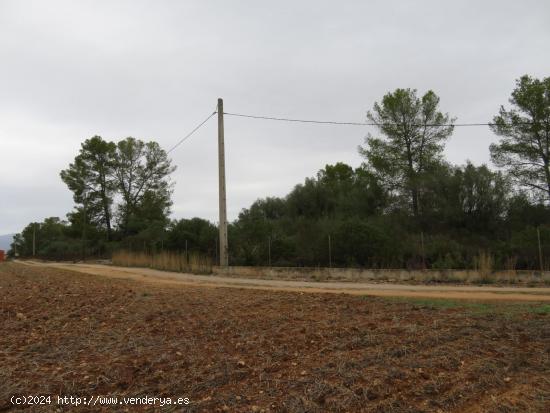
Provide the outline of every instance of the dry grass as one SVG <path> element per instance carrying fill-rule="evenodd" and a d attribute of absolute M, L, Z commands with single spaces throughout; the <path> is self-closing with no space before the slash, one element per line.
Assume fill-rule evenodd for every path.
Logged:
<path fill-rule="evenodd" d="M 505 266 L 505 270 L 510 272 L 512 273 L 516 271 L 517 263 L 518 259 L 517 256 L 511 256 L 506 259 Z"/>
<path fill-rule="evenodd" d="M 201 274 L 208 274 L 212 273 L 212 260 L 208 257 L 202 256 L 196 253 L 186 253 L 163 252 L 152 254 L 141 252 L 135 252 L 124 250 L 113 253 L 112 260 L 113 264 L 120 266 L 131 267 L 146 267 L 160 270 Z"/>
<path fill-rule="evenodd" d="M 230 277 L 282 280 L 359 282 L 389 282 L 417 284 L 447 283 L 454 284 L 487 284 L 514 285 L 518 284 L 531 285 L 550 285 L 550 272 L 541 273 L 536 271 L 527 271 L 507 269 L 498 271 L 493 268 L 493 258 L 487 254 L 481 254 L 476 261 L 477 265 L 476 269 L 470 270 L 456 270 L 452 269 L 442 270 L 367 269 L 351 268 L 276 267 L 253 267 L 235 266 L 227 268 L 213 267 L 213 273 Z"/>
<path fill-rule="evenodd" d="M 491 281 L 491 276 L 493 272 L 494 262 L 493 256 L 487 252 L 481 251 L 475 259 L 475 266 L 476 270 L 479 274 L 480 282 L 487 283 Z"/>

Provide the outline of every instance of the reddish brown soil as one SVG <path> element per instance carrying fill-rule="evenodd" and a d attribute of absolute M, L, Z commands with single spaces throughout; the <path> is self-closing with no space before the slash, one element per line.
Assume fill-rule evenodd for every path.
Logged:
<path fill-rule="evenodd" d="M 66 408 L 57 410 L 58 406 L 34 406 L 26 409 L 14 408 L 8 401 L 13 394 L 90 395 L 189 397 L 192 403 L 186 407 L 145 407 L 140 411 L 237 412 L 465 412 L 550 412 L 550 314 L 536 314 L 528 304 L 492 304 L 486 307 L 434 307 L 429 304 L 336 294 L 317 294 L 140 283 L 134 280 L 112 279 L 56 269 L 6 263 L 0 264 L 0 411 L 120 411 L 123 407 Z M 130 406 L 127 411 L 141 410 Z"/>

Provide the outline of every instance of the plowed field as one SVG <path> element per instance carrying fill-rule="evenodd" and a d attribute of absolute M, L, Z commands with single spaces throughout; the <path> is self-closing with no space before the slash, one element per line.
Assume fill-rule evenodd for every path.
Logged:
<path fill-rule="evenodd" d="M 550 412 L 550 306 L 542 303 L 478 303 L 441 300 L 387 299 L 336 294 L 323 294 L 144 283 L 135 280 L 115 279 L 52 268 L 6 263 L 0 265 L 0 411 L 48 412 L 52 411 L 303 412 Z M 107 406 L 81 407 L 50 405 L 15 406 L 10 403 L 12 395 L 134 396 L 189 397 L 189 406 Z"/>

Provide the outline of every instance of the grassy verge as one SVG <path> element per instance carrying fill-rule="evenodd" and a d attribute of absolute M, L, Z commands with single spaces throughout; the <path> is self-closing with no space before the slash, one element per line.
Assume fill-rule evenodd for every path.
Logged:
<path fill-rule="evenodd" d="M 443 299 L 395 297 L 384 298 L 384 300 L 392 302 L 408 303 L 415 308 L 438 310 L 455 309 L 462 309 L 466 312 L 475 315 L 491 314 L 512 315 L 530 314 L 546 315 L 550 315 L 550 304 L 542 303 L 494 303 L 470 302 L 461 300 Z"/>

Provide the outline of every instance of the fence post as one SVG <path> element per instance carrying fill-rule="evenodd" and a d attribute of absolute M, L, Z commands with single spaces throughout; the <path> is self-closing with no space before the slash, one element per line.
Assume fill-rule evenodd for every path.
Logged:
<path fill-rule="evenodd" d="M 268 266 L 271 267 L 271 236 L 269 236 L 268 239 Z"/>
<path fill-rule="evenodd" d="M 540 231 L 540 227 L 537 226 L 537 234 L 538 246 L 539 260 L 540 270 L 541 272 L 544 271 L 543 259 L 541 246 Z"/>
<path fill-rule="evenodd" d="M 329 268 L 332 268 L 332 259 L 331 242 L 331 237 L 329 233 L 328 238 L 328 243 L 329 261 Z"/>
<path fill-rule="evenodd" d="M 34 258 L 36 254 L 36 223 L 34 223 L 33 226 L 33 230 L 32 247 L 32 254 Z"/>
<path fill-rule="evenodd" d="M 219 266 L 218 249 L 218 237 L 216 237 L 215 242 L 215 256 L 216 262 Z"/>
<path fill-rule="evenodd" d="M 425 252 L 424 239 L 424 235 L 422 231 L 421 232 L 421 247 L 422 259 L 423 269 L 426 269 L 426 261 Z"/>

